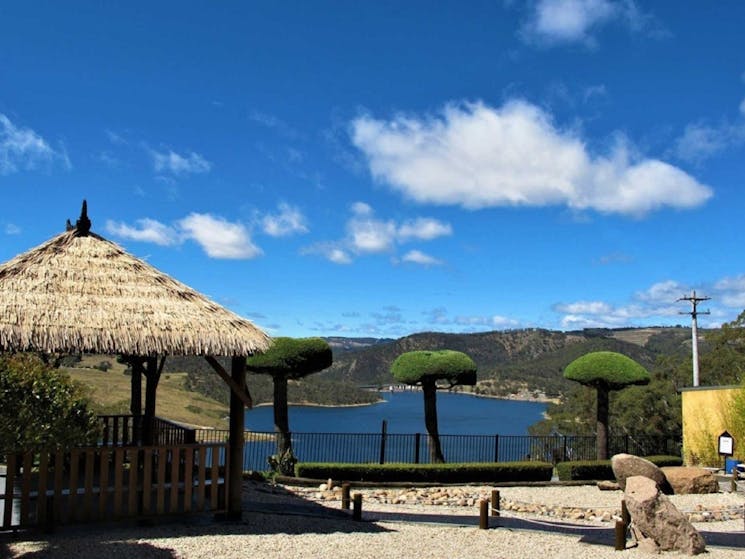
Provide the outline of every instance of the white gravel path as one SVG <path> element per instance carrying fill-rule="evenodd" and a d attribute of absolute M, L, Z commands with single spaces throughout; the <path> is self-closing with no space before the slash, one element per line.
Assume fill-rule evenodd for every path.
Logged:
<path fill-rule="evenodd" d="M 599 527 L 597 531 L 585 530 L 589 535 L 552 533 L 549 528 L 525 529 L 496 528 L 478 530 L 478 511 L 470 507 L 363 504 L 363 522 L 354 522 L 351 518 L 296 514 L 307 510 L 309 504 L 279 488 L 248 484 L 245 494 L 248 507 L 270 509 L 275 512 L 245 512 L 241 522 L 220 523 L 203 518 L 164 523 L 151 527 L 94 526 L 61 528 L 54 534 L 23 542 L 0 541 L 0 558 L 80 558 L 129 559 L 138 557 L 162 559 L 171 558 L 274 558 L 395 559 L 418 558 L 516 558 L 547 559 L 551 557 L 576 559 L 650 557 L 637 549 L 627 549 L 623 554 L 613 550 L 612 537 L 598 544 L 592 541 L 612 528 L 612 524 L 596 521 L 585 524 Z M 617 506 L 621 494 L 617 492 L 601 492 L 593 486 L 577 487 L 500 488 L 502 499 L 545 504 L 584 507 Z M 708 538 L 716 537 L 715 532 L 735 532 L 731 539 L 738 549 L 707 545 L 707 558 L 745 558 L 745 538 L 743 519 L 734 521 L 700 523 L 695 526 Z M 743 495 L 721 493 L 717 495 L 672 497 L 679 509 L 728 505 L 744 506 Z M 386 512 L 427 515 L 441 515 L 444 520 L 453 515 L 475 518 L 472 526 L 413 521 L 370 521 L 376 514 Z M 338 510 L 339 503 L 331 502 L 327 506 Z M 327 511 L 316 504 L 317 512 Z M 488 494 L 489 488 L 480 488 Z"/>

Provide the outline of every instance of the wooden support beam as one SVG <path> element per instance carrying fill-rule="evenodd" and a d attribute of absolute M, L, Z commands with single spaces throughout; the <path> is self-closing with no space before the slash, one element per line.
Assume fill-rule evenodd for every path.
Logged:
<path fill-rule="evenodd" d="M 240 519 L 242 514 L 242 485 L 244 442 L 245 416 L 245 409 L 244 404 L 239 397 L 240 392 L 232 391 L 230 401 L 230 407 L 228 461 L 228 490 L 227 519 Z M 238 386 L 245 386 L 246 360 L 244 356 L 234 356 L 231 361 L 231 382 Z"/>
<path fill-rule="evenodd" d="M 245 379 L 242 387 L 235 381 L 231 377 L 213 356 L 205 356 L 205 360 L 207 361 L 223 380 L 231 388 L 231 392 L 242 401 L 245 406 L 250 409 L 253 407 L 253 404 L 251 396 L 245 384 Z"/>

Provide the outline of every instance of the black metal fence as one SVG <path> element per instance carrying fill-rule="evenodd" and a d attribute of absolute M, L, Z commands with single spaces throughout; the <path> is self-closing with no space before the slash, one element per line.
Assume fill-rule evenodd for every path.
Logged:
<path fill-rule="evenodd" d="M 446 461 L 453 463 L 482 462 L 500 462 L 522 460 L 544 461 L 554 463 L 571 460 L 594 460 L 596 456 L 596 436 L 570 436 L 440 435 L 440 441 Z M 301 461 L 312 462 L 375 463 L 426 463 L 430 462 L 428 436 L 424 434 L 393 434 L 382 433 L 292 433 L 292 446 L 294 454 Z M 624 452 L 641 456 L 660 455 L 680 455 L 681 442 L 663 438 L 639 438 L 628 436 L 609 437 L 609 455 Z M 267 458 L 276 453 L 276 435 L 271 432 L 245 432 L 244 470 L 264 471 L 269 469 Z M 196 430 L 196 442 L 222 442 L 228 439 L 228 430 Z"/>

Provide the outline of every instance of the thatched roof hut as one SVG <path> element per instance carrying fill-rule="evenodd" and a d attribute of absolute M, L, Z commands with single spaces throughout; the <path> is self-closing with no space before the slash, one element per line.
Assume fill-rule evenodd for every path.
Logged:
<path fill-rule="evenodd" d="M 155 395 L 165 355 L 203 355 L 231 389 L 229 456 L 230 479 L 228 512 L 232 516 L 240 515 L 245 405 L 251 405 L 245 382 L 246 357 L 269 348 L 272 340 L 251 322 L 226 309 L 125 251 L 117 245 L 90 231 L 91 225 L 84 200 L 80 218 L 75 226 L 45 243 L 0 265 L 0 351 L 39 351 L 47 353 L 77 353 L 84 352 L 125 355 L 132 367 L 132 414 L 141 415 L 141 377 L 147 378 L 145 410 L 142 441 L 152 445 L 152 437 L 147 432 L 155 411 Z M 231 356 L 231 371 L 226 373 L 214 356 Z"/>
<path fill-rule="evenodd" d="M 0 265 L 0 351 L 18 351 L 35 350 L 50 353 L 71 353 L 86 352 L 108 354 L 152 355 L 158 354 L 232 356 L 247 355 L 266 350 L 270 343 L 269 337 L 253 324 L 143 261 L 125 252 L 122 247 L 78 226 Z"/>

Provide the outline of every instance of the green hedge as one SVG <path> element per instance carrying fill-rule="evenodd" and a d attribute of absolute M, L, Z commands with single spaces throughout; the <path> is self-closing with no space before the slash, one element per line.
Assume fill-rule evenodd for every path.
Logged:
<path fill-rule="evenodd" d="M 611 464 L 611 460 L 597 460 L 593 461 L 570 461 L 558 463 L 556 467 L 558 477 L 560 481 L 586 480 L 615 480 L 615 476 L 612 470 Z M 650 456 L 644 458 L 659 467 L 674 466 L 682 466 L 682 460 L 680 457 L 672 456 Z"/>
<path fill-rule="evenodd" d="M 391 482 L 467 483 L 523 482 L 550 481 L 553 473 L 553 465 L 545 462 L 510 462 L 488 463 L 446 464 L 410 464 L 396 463 L 384 464 L 314 463 L 296 463 L 294 474 L 298 477 L 317 479 L 330 479 L 350 481 Z"/>

